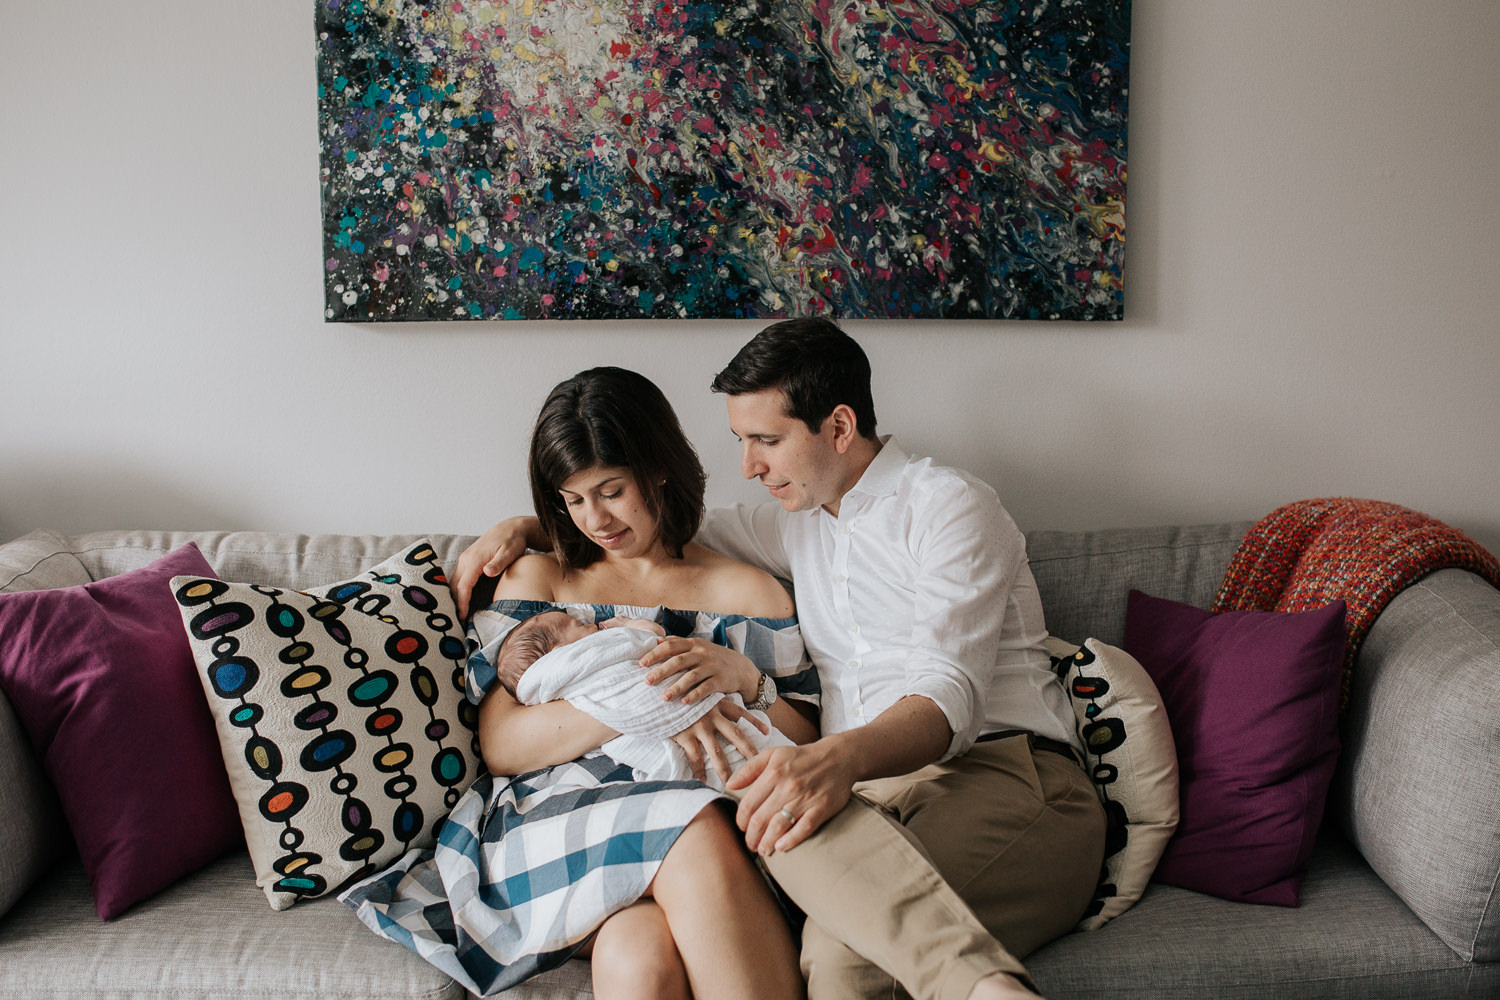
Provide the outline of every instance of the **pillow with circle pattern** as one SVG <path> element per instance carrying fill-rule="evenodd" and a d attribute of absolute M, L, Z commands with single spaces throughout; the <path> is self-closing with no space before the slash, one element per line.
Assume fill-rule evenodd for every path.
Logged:
<path fill-rule="evenodd" d="M 1076 725 L 1087 754 L 1086 768 L 1106 811 L 1106 841 L 1104 865 L 1092 904 L 1077 929 L 1093 931 L 1131 907 L 1141 897 L 1179 821 L 1179 774 L 1175 745 L 1163 702 L 1149 674 L 1131 654 L 1090 637 L 1081 647 L 1050 636 L 1045 642 L 1056 673 L 1061 677 L 1074 711 Z"/>
<path fill-rule="evenodd" d="M 474 711 L 463 696 L 464 643 L 441 564 L 425 539 L 355 578 L 302 592 L 198 577 L 174 577 L 171 583 L 211 712 L 258 881 L 274 910 L 286 909 L 300 899 L 321 896 L 382 867 L 412 848 L 428 846 L 478 766 Z"/>

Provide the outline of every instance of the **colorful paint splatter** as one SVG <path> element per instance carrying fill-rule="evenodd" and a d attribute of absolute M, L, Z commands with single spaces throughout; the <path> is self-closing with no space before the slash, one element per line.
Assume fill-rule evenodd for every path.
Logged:
<path fill-rule="evenodd" d="M 1117 319 L 1122 316 L 1129 0 L 729 0 L 723 3 L 557 0 L 317 0 L 327 319 L 336 321 L 834 316 L 1060 319 Z"/>

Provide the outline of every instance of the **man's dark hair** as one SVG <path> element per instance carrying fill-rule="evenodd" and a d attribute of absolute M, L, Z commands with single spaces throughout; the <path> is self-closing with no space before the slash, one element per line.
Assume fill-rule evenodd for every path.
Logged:
<path fill-rule="evenodd" d="M 802 422 L 816 434 L 838 404 L 846 404 L 855 412 L 857 433 L 870 440 L 876 439 L 876 421 L 871 390 L 871 370 L 867 356 L 857 343 L 828 318 L 801 318 L 777 322 L 764 329 L 743 347 L 712 382 L 712 391 L 734 396 L 779 389 L 786 397 L 788 415 Z"/>
<path fill-rule="evenodd" d="M 529 472 L 534 509 L 564 568 L 579 569 L 601 559 L 604 551 L 575 526 L 558 492 L 563 484 L 579 472 L 605 467 L 628 468 L 656 522 L 660 537 L 671 557 L 681 558 L 684 546 L 696 534 L 704 514 L 705 473 L 670 404 L 654 382 L 635 372 L 611 366 L 587 370 L 557 385 L 547 397 L 538 416 L 531 442 Z"/>

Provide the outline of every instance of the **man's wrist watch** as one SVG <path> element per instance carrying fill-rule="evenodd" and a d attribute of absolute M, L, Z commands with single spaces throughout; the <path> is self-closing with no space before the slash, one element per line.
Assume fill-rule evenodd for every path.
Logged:
<path fill-rule="evenodd" d="M 761 673 L 757 694 L 756 698 L 745 706 L 748 710 L 757 711 L 764 711 L 773 705 L 778 700 L 778 692 L 774 681 L 769 674 Z"/>

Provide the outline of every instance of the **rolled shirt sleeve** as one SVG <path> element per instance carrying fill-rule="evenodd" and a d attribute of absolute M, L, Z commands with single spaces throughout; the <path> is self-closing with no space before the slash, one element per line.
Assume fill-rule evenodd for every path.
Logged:
<path fill-rule="evenodd" d="M 945 758 L 967 751 L 981 732 L 1001 644 L 1003 629 L 1016 576 L 1025 563 L 1024 542 L 991 490 L 956 479 L 943 480 L 919 499 L 908 540 L 913 569 L 906 598 L 911 604 L 909 638 L 873 649 L 860 663 L 877 685 L 861 712 L 868 720 L 910 694 L 928 697 L 943 713 L 953 734 Z"/>

